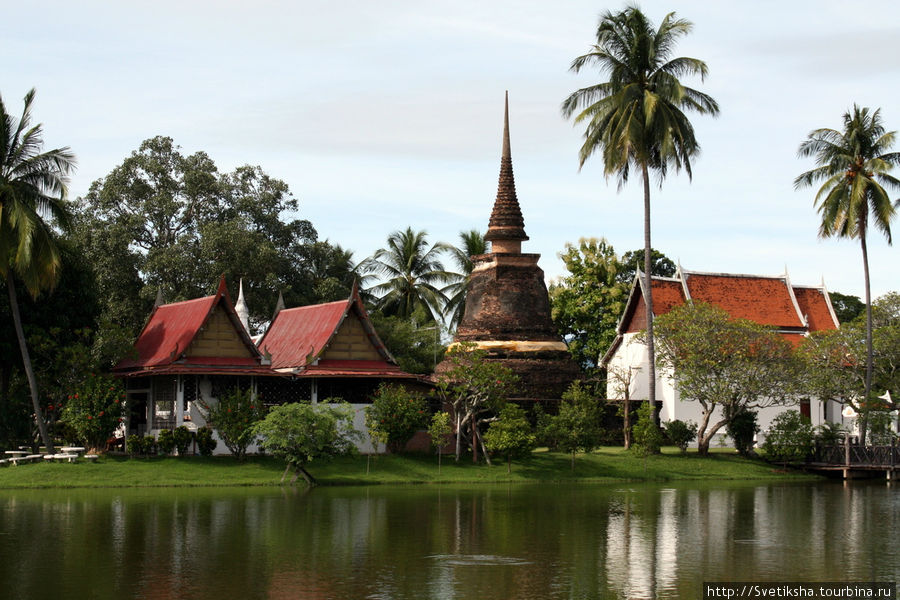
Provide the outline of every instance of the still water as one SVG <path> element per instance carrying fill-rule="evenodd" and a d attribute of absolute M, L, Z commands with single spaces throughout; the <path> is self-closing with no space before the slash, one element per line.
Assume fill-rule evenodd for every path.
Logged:
<path fill-rule="evenodd" d="M 698 598 L 703 581 L 896 581 L 900 572 L 900 489 L 883 483 L 621 485 L 433 486 L 297 489 L 283 488 L 30 491 L 0 492 L 0 597 L 21 599 L 143 598 L 252 599 L 257 598 L 376 599 L 427 598 L 529 599 L 566 598 Z"/>

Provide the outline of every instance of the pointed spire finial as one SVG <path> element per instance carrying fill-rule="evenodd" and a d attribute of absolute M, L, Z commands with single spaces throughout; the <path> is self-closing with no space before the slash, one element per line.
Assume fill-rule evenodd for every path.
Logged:
<path fill-rule="evenodd" d="M 158 287 L 156 298 L 154 304 L 154 308 L 156 308 L 165 304 L 162 289 L 162 287 Z"/>
<path fill-rule="evenodd" d="M 519 253 L 522 241 L 529 239 L 524 229 L 524 222 L 516 193 L 511 156 L 509 126 L 508 92 L 506 92 L 504 106 L 504 126 L 503 131 L 501 165 L 496 199 L 493 207 L 485 240 L 492 243 L 492 252 L 499 253 Z"/>
<path fill-rule="evenodd" d="M 239 292 L 237 300 L 234 307 L 239 319 L 245 330 L 249 333 L 249 310 L 244 297 L 242 283 L 242 279 L 239 280 Z"/>
<path fill-rule="evenodd" d="M 279 290 L 279 295 L 277 300 L 275 309 L 271 320 L 274 322 L 275 319 L 281 311 L 285 309 L 285 305 L 282 292 Z"/>

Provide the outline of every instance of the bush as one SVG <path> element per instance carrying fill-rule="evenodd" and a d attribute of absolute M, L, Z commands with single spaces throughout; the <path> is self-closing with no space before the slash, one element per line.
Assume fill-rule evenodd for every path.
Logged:
<path fill-rule="evenodd" d="M 185 426 L 183 425 L 178 427 L 174 431 L 175 446 L 179 456 L 186 456 L 194 436 L 194 434 Z"/>
<path fill-rule="evenodd" d="M 524 410 L 514 403 L 508 403 L 500 412 L 498 420 L 492 422 L 484 436 L 485 447 L 492 452 L 497 452 L 505 455 L 507 460 L 507 472 L 510 472 L 511 458 L 516 457 L 529 456 L 535 444 L 535 436 L 527 419 Z"/>
<path fill-rule="evenodd" d="M 377 442 L 384 443 L 391 452 L 400 452 L 419 429 L 424 429 L 427 425 L 427 406 L 424 397 L 420 394 L 412 392 L 402 385 L 390 384 L 381 384 L 378 389 L 371 404 L 366 408 L 365 415 L 366 424 L 377 450 Z"/>
<path fill-rule="evenodd" d="M 890 412 L 881 410 L 879 411 L 870 411 L 868 414 L 867 425 L 869 433 L 869 439 L 872 445 L 891 445 L 898 437 L 891 427 L 896 419 Z"/>
<path fill-rule="evenodd" d="M 158 448 L 161 454 L 166 455 L 170 454 L 174 451 L 176 443 L 173 430 L 165 429 L 160 431 L 157 442 Z"/>
<path fill-rule="evenodd" d="M 212 455 L 219 442 L 213 437 L 213 430 L 209 427 L 202 427 L 196 433 L 196 439 L 199 453 L 202 456 L 208 457 Z"/>
<path fill-rule="evenodd" d="M 132 434 L 127 437 L 126 441 L 127 453 L 132 457 L 138 456 L 143 453 L 142 437 L 136 434 Z"/>
<path fill-rule="evenodd" d="M 549 419 L 549 424 L 542 430 L 542 438 L 554 441 L 558 450 L 571 454 L 571 467 L 573 471 L 576 452 L 590 453 L 599 446 L 602 433 L 600 403 L 591 393 L 590 388 L 579 381 L 574 381 L 564 394 L 559 409 L 559 414 Z"/>
<path fill-rule="evenodd" d="M 652 405 L 648 402 L 642 402 L 637 411 L 637 421 L 632 429 L 633 443 L 632 448 L 640 455 L 658 454 L 663 440 L 663 434 L 652 418 Z"/>
<path fill-rule="evenodd" d="M 665 433 L 671 442 L 680 449 L 682 453 L 686 453 L 688 445 L 697 438 L 698 425 L 693 422 L 685 422 L 677 419 L 672 421 L 668 421 L 664 423 Z"/>
<path fill-rule="evenodd" d="M 813 449 L 813 430 L 809 419 L 796 410 L 788 410 L 777 415 L 766 434 L 766 438 L 762 447 L 767 459 L 777 462 L 786 463 L 804 461 Z"/>
<path fill-rule="evenodd" d="M 219 398 L 217 403 L 211 406 L 202 400 L 198 402 L 206 422 L 216 429 L 220 437 L 234 457 L 241 460 L 245 457 L 247 447 L 257 441 L 257 436 L 253 430 L 255 425 L 265 417 L 265 410 L 261 403 L 254 398 L 251 389 L 243 390 L 236 387 L 229 393 L 224 394 Z"/>
<path fill-rule="evenodd" d="M 732 416 L 726 425 L 728 434 L 733 439 L 735 447 L 740 454 L 746 456 L 752 454 L 753 450 L 754 437 L 759 430 L 757 422 L 757 413 L 753 411 L 742 409 Z"/>
<path fill-rule="evenodd" d="M 826 446 L 833 446 L 844 442 L 846 430 L 842 424 L 833 422 L 824 422 L 816 427 L 814 431 L 814 439 L 815 443 Z"/>
<path fill-rule="evenodd" d="M 122 421 L 125 393 L 120 381 L 114 378 L 90 374 L 67 400 L 62 412 L 61 419 L 88 449 L 95 452 L 105 450 L 107 441 Z"/>
<path fill-rule="evenodd" d="M 145 435 L 141 440 L 141 454 L 148 456 L 152 455 L 156 453 L 157 445 L 157 441 L 155 437 L 151 435 Z"/>

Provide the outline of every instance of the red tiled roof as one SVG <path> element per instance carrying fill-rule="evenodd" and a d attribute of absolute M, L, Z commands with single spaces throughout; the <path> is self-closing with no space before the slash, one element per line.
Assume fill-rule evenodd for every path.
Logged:
<path fill-rule="evenodd" d="M 685 300 L 682 285 L 680 281 L 658 279 L 654 278 L 651 283 L 653 294 L 653 313 L 658 316 L 666 313 L 676 306 L 684 303 Z"/>
<path fill-rule="evenodd" d="M 397 366 L 384 361 L 362 360 L 320 360 L 318 364 L 309 366 L 299 373 L 297 377 L 371 377 L 417 379 L 417 376 L 404 372 Z"/>
<path fill-rule="evenodd" d="M 717 274 L 704 274 L 685 272 L 684 276 L 689 294 L 692 300 L 711 304 L 721 307 L 733 318 L 741 318 L 781 329 L 803 328 L 804 324 L 799 313 L 786 278 Z"/>
<path fill-rule="evenodd" d="M 839 325 L 837 322 L 830 306 L 830 302 L 824 288 L 794 287 L 794 293 L 801 311 L 808 320 L 810 331 L 829 330 L 837 329 Z"/>
<path fill-rule="evenodd" d="M 281 310 L 259 343 L 259 347 L 264 354 L 271 354 L 272 369 L 299 367 L 307 365 L 307 357 L 314 357 L 319 354 L 336 331 L 348 308 L 348 300 Z"/>
<path fill-rule="evenodd" d="M 155 309 L 135 344 L 136 358 L 125 359 L 116 364 L 115 370 L 164 365 L 174 361 L 185 351 L 216 304 L 216 295 L 203 298 L 159 306 Z"/>

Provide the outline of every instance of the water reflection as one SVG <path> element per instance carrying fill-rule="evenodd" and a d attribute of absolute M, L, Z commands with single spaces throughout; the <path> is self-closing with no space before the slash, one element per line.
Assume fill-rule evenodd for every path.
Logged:
<path fill-rule="evenodd" d="M 28 491 L 0 493 L 0 596 L 14 598 L 359 598 L 697 598 L 703 581 L 747 580 L 792 581 L 897 581 L 900 552 L 891 540 L 898 531 L 897 490 L 881 484 L 666 486 L 375 487 L 317 489 L 310 493 L 292 488 L 171 490 Z"/>

